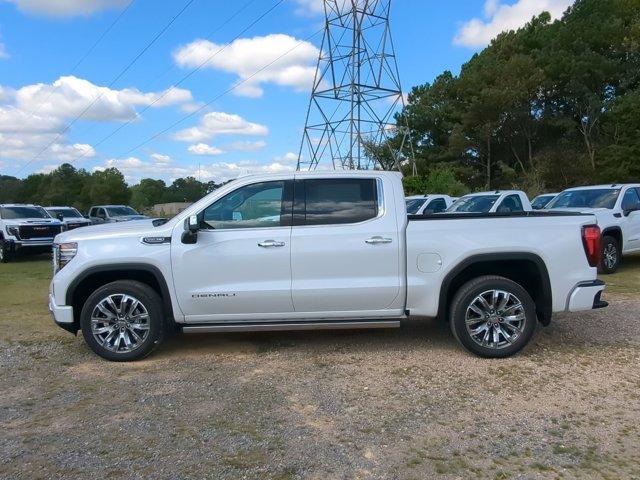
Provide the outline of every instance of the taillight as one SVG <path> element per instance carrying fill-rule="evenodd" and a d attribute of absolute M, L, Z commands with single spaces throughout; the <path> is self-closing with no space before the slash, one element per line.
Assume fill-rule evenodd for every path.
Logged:
<path fill-rule="evenodd" d="M 582 227 L 582 239 L 585 252 L 588 262 L 591 267 L 596 267 L 599 265 L 601 252 L 601 229 L 596 225 L 590 225 Z"/>

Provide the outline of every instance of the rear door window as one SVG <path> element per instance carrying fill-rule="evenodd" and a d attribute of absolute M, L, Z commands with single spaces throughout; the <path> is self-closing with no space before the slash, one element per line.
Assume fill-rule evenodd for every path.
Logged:
<path fill-rule="evenodd" d="M 296 224 L 309 225 L 333 225 L 358 223 L 375 218 L 378 214 L 378 203 L 376 183 L 376 178 L 342 178 L 338 179 L 321 179 L 305 180 L 296 184 L 296 207 L 303 207 L 303 212 L 296 212 Z M 297 202 L 303 198 L 304 202 Z"/>

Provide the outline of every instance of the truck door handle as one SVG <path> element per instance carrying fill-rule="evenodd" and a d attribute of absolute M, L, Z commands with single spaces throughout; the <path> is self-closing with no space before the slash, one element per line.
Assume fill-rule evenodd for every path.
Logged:
<path fill-rule="evenodd" d="M 281 247 L 285 246 L 285 242 L 280 242 L 272 240 L 264 240 L 266 241 L 259 242 L 258 245 L 259 247 L 266 248 Z"/>
<path fill-rule="evenodd" d="M 386 238 L 379 236 L 374 236 L 364 241 L 368 244 L 374 245 L 379 244 L 387 244 L 392 242 L 392 238 Z"/>

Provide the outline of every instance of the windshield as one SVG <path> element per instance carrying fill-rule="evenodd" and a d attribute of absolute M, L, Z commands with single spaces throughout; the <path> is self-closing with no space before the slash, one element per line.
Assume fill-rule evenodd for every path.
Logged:
<path fill-rule="evenodd" d="M 536 197 L 532 202 L 532 207 L 535 209 L 541 209 L 545 207 L 554 197 L 554 195 L 543 195 Z"/>
<path fill-rule="evenodd" d="M 406 209 L 408 214 L 416 214 L 426 201 L 426 197 L 421 199 L 412 199 L 406 200 Z"/>
<path fill-rule="evenodd" d="M 108 207 L 107 210 L 110 217 L 124 216 L 133 215 L 141 215 L 131 207 L 125 206 L 119 206 L 117 207 Z"/>
<path fill-rule="evenodd" d="M 492 207 L 499 198 L 499 195 L 479 195 L 475 196 L 463 197 L 456 201 L 447 211 L 448 212 L 486 213 L 490 211 Z"/>
<path fill-rule="evenodd" d="M 4 219 L 15 219 L 38 218 L 43 218 L 47 219 L 51 218 L 44 209 L 39 207 L 23 206 L 15 206 L 10 207 L 0 207 L 0 217 Z"/>
<path fill-rule="evenodd" d="M 83 218 L 81 214 L 77 210 L 73 208 L 46 208 L 47 212 L 52 216 L 57 218 L 58 215 L 61 215 L 66 218 Z"/>
<path fill-rule="evenodd" d="M 569 208 L 602 208 L 613 209 L 620 193 L 620 189 L 608 188 L 602 189 L 590 189 L 566 191 L 557 196 L 547 207 L 548 209 Z"/>

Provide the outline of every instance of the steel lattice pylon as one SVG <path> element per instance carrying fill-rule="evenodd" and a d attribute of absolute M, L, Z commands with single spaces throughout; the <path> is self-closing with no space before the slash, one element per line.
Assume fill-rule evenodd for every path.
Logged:
<path fill-rule="evenodd" d="M 324 0 L 325 24 L 323 39 L 298 158 L 298 170 L 314 170 L 319 166 L 337 169 L 348 169 L 399 168 L 404 139 L 400 143 L 400 148 L 396 151 L 385 141 L 397 133 L 391 118 L 399 106 L 404 106 L 404 102 L 389 23 L 390 0 Z M 391 164 L 382 165 L 371 156 L 365 145 L 385 146 Z"/>

